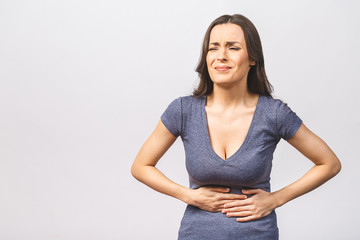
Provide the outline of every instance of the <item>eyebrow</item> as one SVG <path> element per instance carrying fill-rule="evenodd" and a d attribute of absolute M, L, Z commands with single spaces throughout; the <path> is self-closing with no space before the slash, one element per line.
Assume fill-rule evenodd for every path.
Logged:
<path fill-rule="evenodd" d="M 237 43 L 241 45 L 241 43 L 236 41 L 227 41 L 226 44 L 226 46 L 230 46 L 236 44 Z M 213 42 L 211 43 L 209 44 L 211 45 L 220 46 L 219 42 Z"/>

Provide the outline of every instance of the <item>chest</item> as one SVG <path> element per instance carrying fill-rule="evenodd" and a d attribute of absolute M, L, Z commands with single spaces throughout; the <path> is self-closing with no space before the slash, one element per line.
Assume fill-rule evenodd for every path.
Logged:
<path fill-rule="evenodd" d="M 186 155 L 186 165 L 190 178 L 190 184 L 192 188 L 208 184 L 213 184 L 231 186 L 239 185 L 240 186 L 264 187 L 268 183 L 273 153 L 275 149 L 277 141 L 275 137 L 273 124 L 275 119 L 269 115 L 259 104 L 256 109 L 235 113 L 229 115 L 223 114 L 218 114 L 206 108 L 204 103 L 198 107 L 194 107 L 192 112 L 185 116 L 183 141 Z"/>
<path fill-rule="evenodd" d="M 225 160 L 235 153 L 243 144 L 247 136 L 254 116 L 255 108 L 256 107 L 236 112 L 226 114 L 214 111 L 210 109 L 206 109 L 206 125 L 211 145 L 215 153 L 224 160 Z"/>

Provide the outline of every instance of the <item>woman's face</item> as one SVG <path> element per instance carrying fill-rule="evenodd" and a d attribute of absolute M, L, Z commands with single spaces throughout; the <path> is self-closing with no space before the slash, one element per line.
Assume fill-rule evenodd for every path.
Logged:
<path fill-rule="evenodd" d="M 233 83 L 244 80 L 246 83 L 248 71 L 250 70 L 250 65 L 255 65 L 255 61 L 250 60 L 248 54 L 243 31 L 241 27 L 235 24 L 230 23 L 215 25 L 210 34 L 209 48 L 206 59 L 209 74 L 212 81 L 217 84 L 226 84 Z"/>

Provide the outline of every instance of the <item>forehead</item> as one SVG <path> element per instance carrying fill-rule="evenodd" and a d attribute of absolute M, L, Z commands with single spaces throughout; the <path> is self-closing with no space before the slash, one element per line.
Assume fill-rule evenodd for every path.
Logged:
<path fill-rule="evenodd" d="M 221 24 L 217 25 L 211 30 L 210 37 L 210 43 L 212 42 L 231 41 L 238 41 L 242 43 L 245 43 L 243 31 L 241 27 L 235 24 L 231 23 L 224 23 L 226 24 Z"/>

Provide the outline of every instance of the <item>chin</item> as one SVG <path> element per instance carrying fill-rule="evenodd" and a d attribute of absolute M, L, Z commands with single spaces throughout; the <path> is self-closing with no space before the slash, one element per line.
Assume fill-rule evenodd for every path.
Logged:
<path fill-rule="evenodd" d="M 233 84 L 237 82 L 239 81 L 237 81 L 232 79 L 226 78 L 217 78 L 214 80 L 212 80 L 214 84 L 219 84 L 217 85 L 226 84 Z"/>
<path fill-rule="evenodd" d="M 233 86 L 236 82 L 232 81 L 218 81 L 214 82 L 213 80 L 214 85 L 217 85 L 223 87 L 229 87 Z"/>

